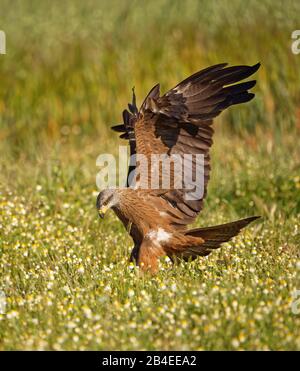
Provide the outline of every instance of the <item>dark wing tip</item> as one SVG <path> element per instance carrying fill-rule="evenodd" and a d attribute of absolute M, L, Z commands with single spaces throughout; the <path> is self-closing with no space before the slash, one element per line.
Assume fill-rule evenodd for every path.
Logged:
<path fill-rule="evenodd" d="M 240 224 L 240 229 L 244 228 L 245 227 L 249 224 L 258 219 L 262 217 L 260 216 L 253 216 L 251 217 L 250 217 L 243 219 L 240 220 L 241 226 Z"/>
<path fill-rule="evenodd" d="M 252 216 L 254 217 L 250 217 L 248 218 L 249 222 L 252 222 L 253 221 L 261 218 L 261 216 Z"/>
<path fill-rule="evenodd" d="M 259 61 L 258 63 L 254 65 L 251 67 L 253 71 L 254 74 L 259 68 L 260 68 L 261 64 Z"/>
<path fill-rule="evenodd" d="M 139 114 L 138 113 L 138 109 L 136 105 L 136 97 L 135 92 L 135 88 L 133 85 L 132 90 L 132 102 L 128 104 L 128 107 L 131 113 L 135 115 Z"/>
<path fill-rule="evenodd" d="M 125 126 L 124 124 L 120 124 L 118 125 L 113 126 L 110 128 L 114 131 L 119 132 L 125 132 L 126 130 Z"/>
<path fill-rule="evenodd" d="M 129 134 L 126 132 L 122 134 L 119 136 L 121 139 L 127 139 L 128 141 L 129 137 Z"/>
<path fill-rule="evenodd" d="M 231 104 L 236 104 L 245 103 L 251 101 L 255 96 L 255 94 L 253 93 L 249 93 L 248 91 L 244 93 L 242 93 L 240 94 L 235 97 L 232 100 Z"/>

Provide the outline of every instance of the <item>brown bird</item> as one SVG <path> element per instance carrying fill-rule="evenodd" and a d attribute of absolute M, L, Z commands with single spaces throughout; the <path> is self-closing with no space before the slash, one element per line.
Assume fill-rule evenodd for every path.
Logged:
<path fill-rule="evenodd" d="M 228 67 L 226 63 L 212 66 L 196 73 L 186 79 L 161 97 L 159 84 L 153 87 L 138 110 L 134 90 L 132 103 L 128 105 L 129 110 L 123 110 L 123 124 L 112 127 L 115 131 L 123 133 L 119 137 L 129 140 L 131 155 L 136 155 L 136 160 L 131 162 L 129 167 L 126 187 L 117 189 L 105 189 L 98 195 L 96 205 L 101 218 L 111 207 L 129 232 L 134 242 L 130 260 L 136 262 L 143 271 L 158 272 L 158 258 L 167 254 L 173 261 L 177 259 L 191 260 L 199 256 L 207 256 L 213 250 L 239 233 L 241 229 L 257 218 L 256 216 L 221 225 L 205 228 L 187 229 L 187 225 L 193 222 L 203 206 L 210 170 L 210 160 L 209 151 L 212 144 L 213 129 L 212 127 L 213 119 L 229 106 L 250 101 L 255 95 L 247 91 L 255 86 L 256 80 L 239 83 L 238 82 L 247 78 L 257 71 L 260 65 L 248 66 L 244 65 Z M 173 155 L 190 155 L 182 168 L 169 167 L 170 182 L 168 187 L 161 185 L 166 175 L 165 171 L 154 166 L 152 154 L 163 155 L 166 162 Z M 186 169 L 191 169 L 193 176 L 202 175 L 203 189 L 200 197 L 192 196 L 191 186 L 185 177 L 181 187 L 175 186 L 176 182 Z M 203 155 L 203 166 L 199 168 L 196 163 L 196 154 Z M 159 187 L 151 187 L 154 176 L 159 178 Z M 141 154 L 149 162 L 145 163 L 137 158 Z"/>

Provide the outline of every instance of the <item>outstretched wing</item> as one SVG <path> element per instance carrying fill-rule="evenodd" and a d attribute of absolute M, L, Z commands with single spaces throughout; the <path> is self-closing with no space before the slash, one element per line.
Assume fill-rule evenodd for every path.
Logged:
<path fill-rule="evenodd" d="M 130 151 L 130 158 L 136 154 L 136 145 L 135 140 L 134 127 L 138 117 L 138 110 L 136 104 L 136 98 L 134 88 L 132 90 L 132 103 L 128 103 L 129 112 L 126 108 L 122 113 L 123 119 L 123 124 L 116 125 L 110 128 L 113 130 L 120 133 L 120 139 L 126 139 L 129 141 Z M 130 162 L 128 170 L 129 175 L 135 168 L 135 164 L 131 163 Z M 126 186 L 129 186 L 128 181 L 128 174 L 127 176 L 127 182 Z"/>
<path fill-rule="evenodd" d="M 256 81 L 237 83 L 250 76 L 258 70 L 260 63 L 253 66 L 240 66 L 226 67 L 227 64 L 218 64 L 198 72 L 184 80 L 160 98 L 158 84 L 149 92 L 138 113 L 134 109 L 134 117 L 127 120 L 128 124 L 124 123 L 121 130 L 126 129 L 122 137 L 129 139 L 134 154 L 143 155 L 147 158 L 148 164 L 136 163 L 130 170 L 134 169 L 140 178 L 146 178 L 150 194 L 158 196 L 166 202 L 169 211 L 171 205 L 176 216 L 180 215 L 181 221 L 177 225 L 191 223 L 202 208 L 209 178 L 210 166 L 209 150 L 212 144 L 213 130 L 211 126 L 213 118 L 219 115 L 223 110 L 232 105 L 250 101 L 255 95 L 247 91 L 255 85 Z M 174 165 L 171 169 L 170 180 L 171 186 L 166 189 L 151 189 L 153 177 L 159 175 L 159 183 L 160 187 L 165 174 L 161 167 L 153 169 L 151 155 L 162 154 L 168 157 L 172 155 L 189 155 L 184 160 L 184 167 L 180 172 Z M 193 196 L 192 186 L 194 178 L 203 179 L 203 190 L 201 197 Z M 196 162 L 196 154 L 203 155 L 204 163 L 199 169 Z M 187 169 L 191 170 L 193 177 L 187 180 L 183 173 Z M 179 178 L 183 182 L 181 187 L 175 187 Z"/>
<path fill-rule="evenodd" d="M 129 187 L 129 174 L 133 173 L 136 167 L 136 163 L 134 155 L 136 155 L 136 144 L 135 129 L 135 125 L 139 117 L 139 113 L 138 109 L 136 105 L 136 96 L 133 87 L 132 92 L 132 103 L 129 103 L 128 106 L 129 112 L 126 108 L 122 113 L 123 119 L 123 124 L 116 125 L 110 128 L 117 132 L 121 133 L 119 137 L 122 139 L 126 139 L 129 141 L 130 151 L 130 163 L 129 163 L 126 186 Z M 146 97 L 141 107 L 142 110 L 148 99 L 159 99 L 159 85 L 155 85 L 151 90 Z"/>

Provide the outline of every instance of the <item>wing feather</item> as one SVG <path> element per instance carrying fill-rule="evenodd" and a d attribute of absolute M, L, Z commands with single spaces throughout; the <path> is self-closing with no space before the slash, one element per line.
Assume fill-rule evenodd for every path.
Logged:
<path fill-rule="evenodd" d="M 144 154 L 148 160 L 149 166 L 145 167 L 138 163 L 132 165 L 131 170 L 138 171 L 140 176 L 147 176 L 149 185 L 153 176 L 157 176 L 157 170 L 151 171 L 151 154 L 179 155 L 188 154 L 192 155 L 185 168 L 192 170 L 193 175 L 202 175 L 204 180 L 204 187 L 202 197 L 198 199 L 191 197 L 191 185 L 185 179 L 181 189 L 175 189 L 171 185 L 168 189 L 156 190 L 140 190 L 140 192 L 148 192 L 160 198 L 159 206 L 162 206 L 161 201 L 165 201 L 165 207 L 170 211 L 170 204 L 175 211 L 177 222 L 180 215 L 185 224 L 192 222 L 203 207 L 203 200 L 206 194 L 210 170 L 210 160 L 209 151 L 213 141 L 213 135 L 212 120 L 229 106 L 250 101 L 255 95 L 248 91 L 255 86 L 256 80 L 239 83 L 255 73 L 261 65 L 247 66 L 243 65 L 228 67 L 226 63 L 222 63 L 197 72 L 181 82 L 160 98 L 159 83 L 152 88 L 142 104 L 140 110 L 136 109 L 135 97 L 134 93 L 132 103 L 129 107 L 131 113 L 125 110 L 123 114 L 123 124 L 112 128 L 121 134 L 122 138 L 129 139 L 132 154 Z M 174 185 L 183 174 L 171 168 L 171 184 Z M 196 154 L 204 155 L 204 168 L 198 169 L 196 165 Z M 159 169 L 160 185 L 165 175 L 164 171 Z"/>

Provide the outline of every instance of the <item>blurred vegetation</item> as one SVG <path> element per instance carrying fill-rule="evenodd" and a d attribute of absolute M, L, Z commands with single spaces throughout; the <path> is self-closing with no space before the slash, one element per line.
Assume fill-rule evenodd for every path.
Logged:
<path fill-rule="evenodd" d="M 300 349 L 300 341 L 293 333 L 295 326 L 287 309 L 291 290 L 296 284 L 293 264 L 299 256 L 300 175 L 300 56 L 291 53 L 291 32 L 299 27 L 300 1 L 244 0 L 221 1 L 173 0 L 46 1 L 34 0 L 0 1 L 0 29 L 6 32 L 7 55 L 0 55 L 0 173 L 1 221 L 0 228 L 0 289 L 9 290 L 10 313 L 17 312 L 20 320 L 0 321 L 0 342 L 4 348 L 58 348 L 100 347 L 83 336 L 76 342 L 70 329 L 65 340 L 58 341 L 65 330 L 63 308 L 67 299 L 61 288 L 66 285 L 76 291 L 88 287 L 89 291 L 73 302 L 76 324 L 85 323 L 87 317 L 79 311 L 82 306 L 92 307 L 101 314 L 110 313 L 110 301 L 99 308 L 94 302 L 111 280 L 120 277 L 120 269 L 124 269 L 131 243 L 120 225 L 112 214 L 100 225 L 94 210 L 95 196 L 96 157 L 103 152 L 117 153 L 120 140 L 109 128 L 111 124 L 120 122 L 122 110 L 131 98 L 131 88 L 135 86 L 139 104 L 154 84 L 160 81 L 163 93 L 191 73 L 215 63 L 254 64 L 260 61 L 262 65 L 256 76 L 255 99 L 248 104 L 231 108 L 215 121 L 215 143 L 212 153 L 212 176 L 205 208 L 197 224 L 207 225 L 258 213 L 265 218 L 260 226 L 249 229 L 254 234 L 246 242 L 240 241 L 241 274 L 245 276 L 245 301 L 260 306 L 259 298 L 263 301 L 264 280 L 271 275 L 273 280 L 267 290 L 273 291 L 277 278 L 281 282 L 286 273 L 287 284 L 280 283 L 273 299 L 280 295 L 282 307 L 274 318 L 262 313 L 263 318 L 249 327 L 243 323 L 245 342 L 237 341 L 242 349 L 261 348 Z M 110 339 L 102 338 L 100 348 L 145 348 L 193 348 L 232 348 L 231 339 L 239 336 L 240 326 L 228 327 L 226 321 L 219 324 L 222 336 L 195 330 L 192 317 L 186 318 L 188 325 L 183 328 L 183 340 L 174 338 L 170 328 L 164 328 L 165 318 L 152 319 L 162 331 L 153 329 L 153 336 L 158 333 L 163 342 L 149 342 L 141 327 L 123 328 L 129 319 L 121 313 L 128 290 L 144 290 L 158 302 L 163 300 L 155 295 L 159 281 L 172 285 L 179 280 L 186 289 L 183 294 L 177 293 L 175 313 L 185 310 L 193 315 L 197 313 L 188 302 L 190 285 L 219 277 L 223 274 L 216 264 L 219 254 L 212 259 L 208 276 L 202 276 L 195 265 L 189 276 L 188 267 L 161 274 L 157 281 L 145 282 L 124 273 L 124 287 L 113 284 L 114 315 L 124 324 L 116 329 L 106 328 L 114 336 Z M 238 277 L 232 279 L 230 270 L 224 274 L 223 296 L 228 295 L 240 281 Z M 213 300 L 207 304 L 206 319 L 195 321 L 200 330 L 205 324 L 214 322 L 211 310 L 218 304 Z M 247 275 L 252 262 L 259 268 L 256 277 L 259 281 L 256 293 Z M 35 300 L 42 295 L 38 309 L 22 308 L 20 302 L 29 296 Z M 41 283 L 40 277 L 44 277 L 46 286 L 50 270 L 58 270 L 54 275 L 58 283 L 49 289 Z M 65 262 L 65 253 L 74 243 L 77 249 L 76 259 Z M 258 261 L 242 248 L 252 245 L 261 255 Z M 145 308 L 135 319 L 142 323 L 152 318 Z M 33 316 L 42 325 L 37 334 L 31 324 Z M 102 274 L 108 264 L 116 264 L 106 279 Z M 142 334 L 132 342 L 123 334 L 137 334 L 140 329 Z M 58 299 L 49 310 L 47 300 L 51 294 Z M 33 315 L 30 310 L 48 313 L 46 317 Z M 208 296 L 213 282 L 199 294 Z M 276 256 L 285 254 L 276 268 Z M 48 320 L 54 330 L 47 336 Z M 136 298 L 135 306 L 139 307 L 143 298 Z M 62 310 L 60 318 L 54 314 L 57 309 Z M 235 312 L 228 320 L 234 321 Z M 84 270 L 77 273 L 83 263 Z M 265 260 L 268 266 L 259 265 Z M 21 219 L 23 224 L 14 226 Z"/>
<path fill-rule="evenodd" d="M 157 80 L 167 89 L 187 75 L 205 66 L 225 61 L 231 64 L 255 64 L 258 60 L 262 63 L 257 90 L 257 98 L 252 104 L 238 110 L 231 109 L 226 119 L 233 132 L 254 132 L 258 126 L 265 128 L 277 128 L 286 131 L 291 129 L 299 119 L 300 85 L 299 58 L 291 53 L 291 32 L 299 26 L 299 1 L 260 1 L 252 0 L 245 5 L 244 1 L 236 0 L 229 3 L 225 1 L 175 1 L 171 0 L 149 1 L 68 1 L 61 4 L 57 1 L 16 1 L 12 7 L 11 2 L 1 0 L 1 26 L 7 35 L 7 55 L 0 58 L 1 74 L 0 98 L 1 106 L 1 137 L 6 139 L 18 149 L 26 150 L 29 144 L 38 145 L 61 138 L 62 134 L 70 131 L 70 136 L 103 134 L 104 127 L 120 119 L 120 110 L 128 101 L 131 87 L 136 85 L 139 101 Z"/>

